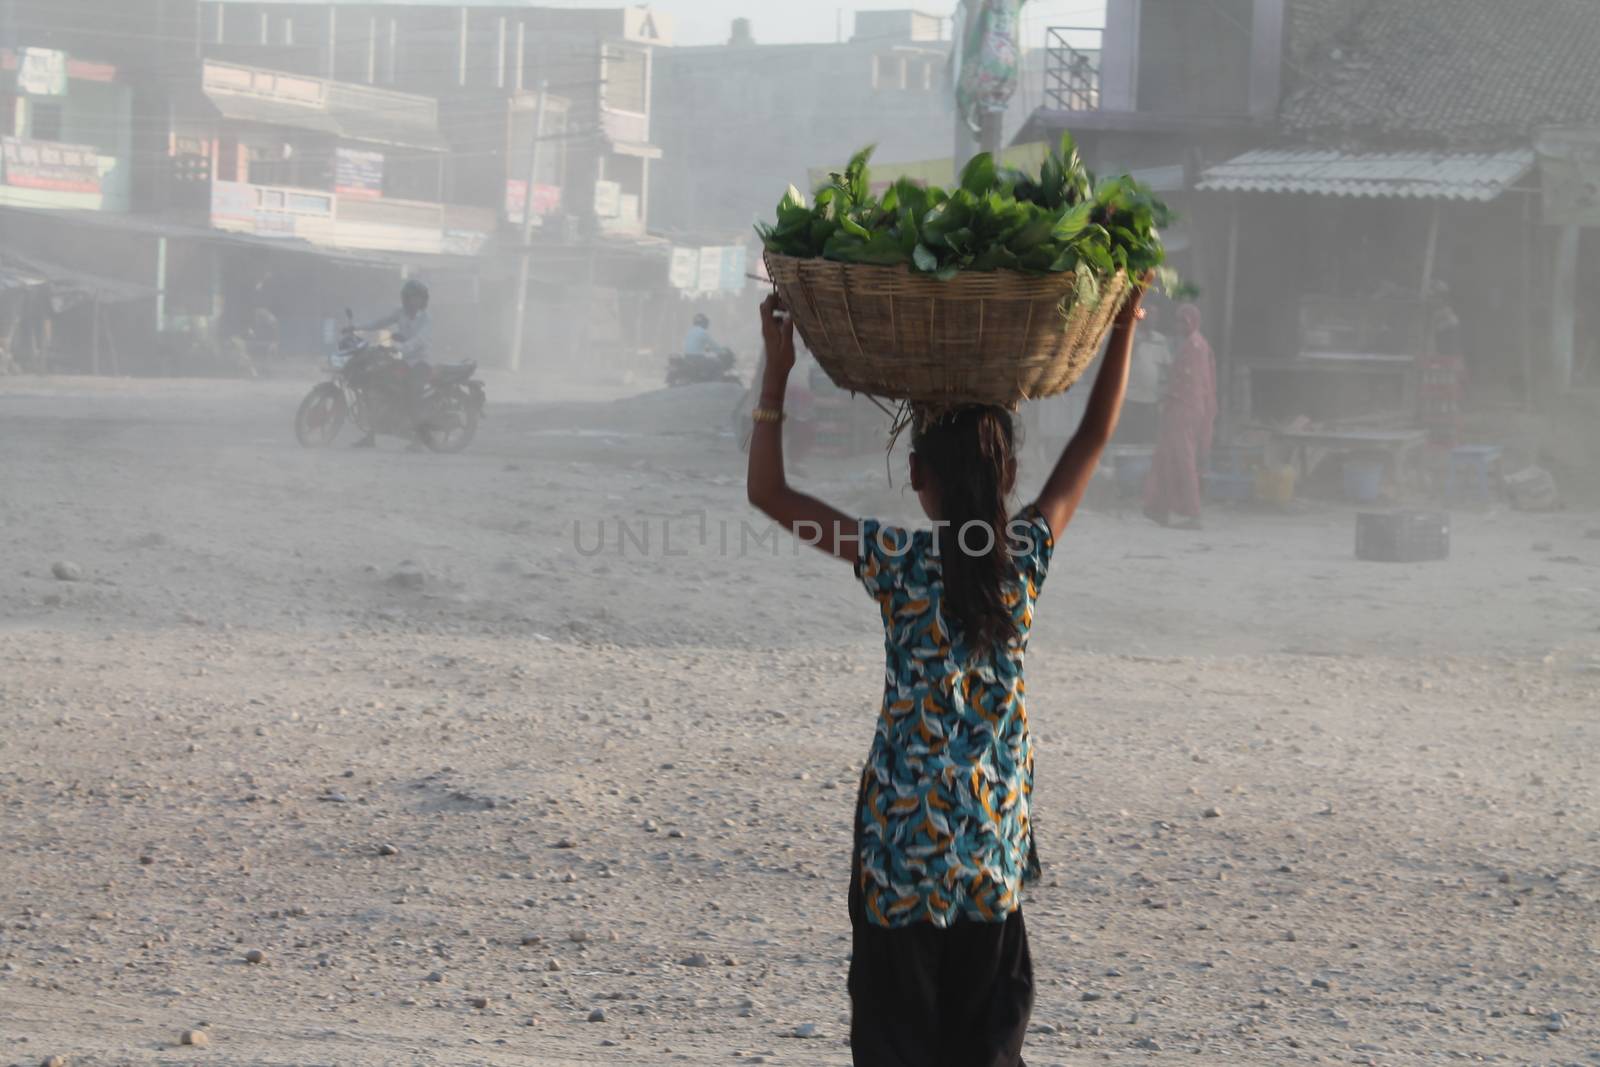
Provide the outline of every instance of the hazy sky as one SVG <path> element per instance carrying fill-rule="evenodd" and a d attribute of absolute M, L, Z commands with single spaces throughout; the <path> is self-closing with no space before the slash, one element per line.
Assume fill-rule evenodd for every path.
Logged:
<path fill-rule="evenodd" d="M 675 17 L 677 43 L 687 45 L 725 43 L 732 19 L 743 16 L 752 19 L 756 41 L 764 43 L 834 40 L 837 22 L 841 21 L 846 38 L 851 33 L 853 11 L 910 7 L 933 14 L 949 15 L 955 7 L 954 0 L 927 0 L 858 2 L 821 0 L 653 0 L 650 6 Z M 1105 0 L 1029 0 L 1022 9 L 1025 45 L 1041 44 L 1046 25 L 1099 25 L 1103 19 Z M 616 7 L 619 0 L 555 0 L 561 6 Z"/>

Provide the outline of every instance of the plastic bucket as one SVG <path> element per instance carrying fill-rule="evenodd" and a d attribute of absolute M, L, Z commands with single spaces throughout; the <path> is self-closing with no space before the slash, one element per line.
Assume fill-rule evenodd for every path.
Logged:
<path fill-rule="evenodd" d="M 1213 501 L 1238 503 L 1249 502 L 1254 498 L 1255 480 L 1253 476 L 1227 473 L 1208 472 L 1203 478 L 1207 497 Z"/>
<path fill-rule="evenodd" d="M 1380 454 L 1356 454 L 1346 455 L 1343 464 L 1344 493 L 1347 498 L 1362 503 L 1373 503 L 1381 497 L 1387 458 Z"/>

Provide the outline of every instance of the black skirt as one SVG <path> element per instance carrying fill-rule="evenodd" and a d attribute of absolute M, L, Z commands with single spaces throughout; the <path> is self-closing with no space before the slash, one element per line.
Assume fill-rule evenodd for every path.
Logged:
<path fill-rule="evenodd" d="M 1020 908 L 1002 922 L 958 921 L 944 929 L 925 922 L 894 929 L 873 924 L 864 911 L 860 865 L 860 809 L 858 801 L 849 902 L 853 939 L 847 989 L 851 999 L 851 1047 L 856 1067 L 1024 1067 L 1021 1051 L 1034 999 L 1034 983 L 1025 926 Z"/>

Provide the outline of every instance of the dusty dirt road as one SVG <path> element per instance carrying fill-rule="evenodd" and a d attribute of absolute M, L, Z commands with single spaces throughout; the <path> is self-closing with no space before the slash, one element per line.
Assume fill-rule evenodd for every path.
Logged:
<path fill-rule="evenodd" d="M 839 564 L 747 534 L 740 454 L 719 431 L 735 398 L 712 388 L 605 404 L 497 404 L 478 444 L 461 457 L 300 450 L 288 430 L 302 383 L 99 383 L 0 379 L 0 1062 L 95 1064 L 846 1064 L 844 892 L 853 791 L 882 680 L 875 608 Z M 1047 876 L 1026 903 L 1040 987 L 1028 1062 L 1600 1064 L 1600 516 L 1459 515 L 1449 563 L 1385 567 L 1352 560 L 1350 514 L 1323 510 L 1294 517 L 1218 515 L 1201 535 L 1175 534 L 1111 512 L 1086 513 L 1064 539 L 1043 596 L 1030 665 L 1030 711 L 1040 748 L 1036 819 Z M 802 482 L 850 509 L 904 518 L 913 502 L 871 462 L 814 465 Z M 208 1034 L 207 1049 L 177 1045 L 191 1028 Z"/>

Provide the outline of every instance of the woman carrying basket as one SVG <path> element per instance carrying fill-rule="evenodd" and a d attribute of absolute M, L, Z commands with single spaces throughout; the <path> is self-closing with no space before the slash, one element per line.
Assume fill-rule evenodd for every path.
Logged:
<path fill-rule="evenodd" d="M 1024 704 L 1023 660 L 1035 605 L 1058 537 L 1072 517 L 1117 426 L 1142 291 L 1136 291 L 1119 313 L 1084 417 L 1035 503 L 1014 514 L 1007 509 L 1016 474 L 1012 415 L 1002 407 L 972 406 L 914 425 L 910 481 L 934 529 L 912 531 L 854 518 L 787 485 L 781 429 L 787 380 L 794 361 L 793 325 L 775 295 L 761 307 L 766 362 L 749 457 L 748 494 L 752 504 L 802 539 L 851 564 L 883 615 L 888 671 L 881 711 L 858 796 L 849 902 L 854 944 L 849 976 L 854 1062 L 867 1067 L 1018 1067 L 1034 994 L 1031 963 L 1021 909 L 1021 885 L 1038 873 L 1031 821 L 1033 751 Z"/>

